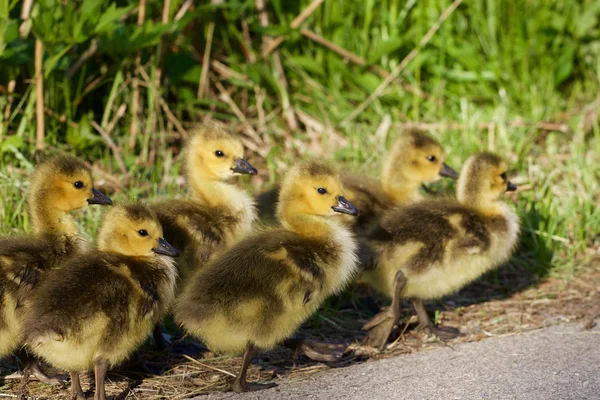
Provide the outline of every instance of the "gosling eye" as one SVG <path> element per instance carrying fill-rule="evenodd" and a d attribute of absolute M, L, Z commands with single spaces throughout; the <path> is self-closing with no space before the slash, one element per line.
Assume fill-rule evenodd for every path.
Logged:
<path fill-rule="evenodd" d="M 507 180 L 507 176 L 506 172 L 504 172 L 499 176 L 501 177 L 503 181 L 506 181 Z"/>
<path fill-rule="evenodd" d="M 77 181 L 73 183 L 73 186 L 77 189 L 81 189 L 85 186 L 83 182 L 81 181 Z"/>
<path fill-rule="evenodd" d="M 322 195 L 326 194 L 327 192 L 327 190 L 325 188 L 321 187 L 317 189 L 318 193 Z"/>
<path fill-rule="evenodd" d="M 138 234 L 143 237 L 149 236 L 148 235 L 148 234 L 147 230 L 143 229 L 139 229 L 141 230 L 138 230 Z"/>
<path fill-rule="evenodd" d="M 426 158 L 431 162 L 435 162 L 437 158 L 433 155 L 430 155 Z"/>
<path fill-rule="evenodd" d="M 215 151 L 215 155 L 218 157 L 224 157 L 224 153 L 220 150 L 216 150 L 218 151 Z"/>

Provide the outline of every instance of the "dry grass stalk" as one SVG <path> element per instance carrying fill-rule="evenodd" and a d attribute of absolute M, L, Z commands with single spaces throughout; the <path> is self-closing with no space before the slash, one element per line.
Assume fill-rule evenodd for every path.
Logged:
<path fill-rule="evenodd" d="M 159 48 L 159 56 L 158 65 L 156 69 L 155 76 L 156 88 L 160 88 L 161 79 L 162 75 L 162 65 L 165 52 L 164 48 L 166 47 L 165 35 L 162 36 Z M 169 21 L 169 15 L 171 0 L 164 0 L 163 5 L 161 22 L 166 25 Z"/>
<path fill-rule="evenodd" d="M 228 104 L 228 105 L 236 116 L 243 124 L 248 136 L 254 141 L 257 146 L 261 146 L 265 144 L 264 143 L 260 136 L 249 122 L 246 117 L 242 112 L 230 95 L 224 87 L 219 81 L 215 81 L 214 83 L 220 93 L 219 98 L 223 101 Z"/>
<path fill-rule="evenodd" d="M 296 119 L 295 112 L 289 100 L 289 93 L 288 89 L 289 87 L 282 64 L 280 56 L 278 51 L 274 51 L 272 55 L 276 70 L 276 77 L 280 83 L 281 95 L 281 100 L 285 119 L 290 130 L 294 131 L 298 129 L 298 124 Z M 269 22 L 268 15 L 265 9 L 265 4 L 264 0 L 255 0 L 255 6 L 259 13 L 259 20 L 262 27 L 269 27 Z M 263 36 L 263 47 L 268 46 L 270 39 L 267 37 Z"/>
<path fill-rule="evenodd" d="M 183 4 L 180 9 L 176 14 L 174 18 L 174 21 L 177 22 L 182 18 L 189 9 L 193 3 L 193 0 L 186 0 Z"/>
<path fill-rule="evenodd" d="M 215 22 L 211 21 L 208 27 L 206 44 L 203 57 L 202 64 L 202 68 L 197 94 L 197 98 L 203 98 L 208 92 L 208 75 L 209 71 L 211 50 L 214 32 Z"/>
<path fill-rule="evenodd" d="M 107 132 L 98 124 L 92 120 L 91 125 L 101 136 L 111 150 L 116 160 L 120 170 L 122 174 L 127 174 L 127 169 L 125 164 L 120 150 Z"/>
<path fill-rule="evenodd" d="M 25 39 L 29 32 L 31 22 L 30 19 L 30 14 L 33 2 L 33 0 L 24 0 L 22 6 L 20 17 L 23 22 L 21 24 L 19 28 L 19 32 L 22 39 Z"/>
<path fill-rule="evenodd" d="M 382 78 L 387 78 L 390 74 L 384 69 L 375 65 L 368 66 L 365 59 L 353 53 L 346 49 L 341 47 L 319 35 L 310 29 L 305 28 L 300 31 L 302 35 L 313 41 L 334 52 L 342 57 L 346 60 L 360 66 L 367 67 L 372 72 L 378 75 Z M 405 82 L 401 82 L 402 87 L 409 92 L 421 98 L 425 98 L 425 94 L 419 89 Z"/>
<path fill-rule="evenodd" d="M 342 127 L 346 125 L 350 122 L 366 109 L 374 100 L 380 97 L 391 82 L 395 80 L 398 76 L 417 55 L 420 51 L 431 39 L 439 29 L 441 25 L 454 11 L 462 2 L 462 0 L 455 0 L 448 8 L 444 10 L 438 19 L 420 41 L 417 47 L 415 47 L 377 88 L 370 96 L 353 111 L 341 122 Z"/>
<path fill-rule="evenodd" d="M 325 1 L 323 0 L 313 0 L 303 11 L 294 18 L 290 24 L 290 29 L 295 29 L 299 28 L 302 23 Z M 262 54 L 263 58 L 267 58 L 284 40 L 286 38 L 282 35 L 270 41 L 270 42 L 264 49 Z"/>
<path fill-rule="evenodd" d="M 434 130 L 439 131 L 458 130 L 468 129 L 472 127 L 470 125 L 452 121 L 446 122 L 429 122 L 407 121 L 408 122 L 394 123 L 393 126 L 400 129 L 408 130 L 429 131 Z M 568 133 L 570 130 L 567 124 L 563 123 L 559 123 L 539 121 L 534 123 L 530 123 L 520 120 L 510 121 L 508 125 L 512 128 L 535 128 L 543 130 L 560 132 L 563 133 Z M 473 127 L 480 130 L 486 130 L 495 129 L 497 125 L 493 122 L 482 122 Z"/>
<path fill-rule="evenodd" d="M 242 33 L 244 41 L 244 47 L 243 45 L 244 54 L 246 58 L 249 63 L 256 63 L 256 56 L 252 48 L 252 44 L 250 33 L 249 25 L 246 19 L 241 20 Z"/>
<path fill-rule="evenodd" d="M 35 75 L 36 97 L 36 151 L 43 151 L 45 143 L 45 131 L 44 108 L 44 89 L 43 82 L 44 84 L 43 69 L 43 54 L 44 50 L 43 45 L 40 39 L 36 39 L 35 44 Z"/>
<path fill-rule="evenodd" d="M 12 109 L 12 105 L 14 98 L 13 94 L 16 86 L 16 80 L 13 79 L 8 82 L 7 88 L 7 103 L 4 112 L 4 119 L 6 122 L 6 130 L 8 127 L 8 122 Z M 0 140 L 2 139 L 3 133 L 5 126 L 3 123 L 0 127 Z"/>
<path fill-rule="evenodd" d="M 167 118 L 173 125 L 183 138 L 188 136 L 188 132 L 187 132 L 179 121 L 172 112 L 168 106 L 168 105 L 161 95 L 158 98 L 160 105 L 162 109 L 165 113 L 167 117 Z"/>
<path fill-rule="evenodd" d="M 141 62 L 141 55 L 139 52 L 135 60 L 136 69 L 132 81 L 132 87 L 133 93 L 132 93 L 131 116 L 130 130 L 129 145 L 129 149 L 132 150 L 135 148 L 138 131 L 139 93 L 139 80 L 137 74 L 137 70 L 139 69 Z M 137 20 L 137 25 L 142 26 L 144 22 L 146 9 L 146 0 L 140 0 L 139 4 Z"/>
<path fill-rule="evenodd" d="M 390 127 L 391 129 L 392 123 L 391 116 L 388 114 L 386 114 L 379 125 L 376 130 L 375 136 L 377 140 L 380 150 L 385 150 L 385 144 L 388 134 Z"/>

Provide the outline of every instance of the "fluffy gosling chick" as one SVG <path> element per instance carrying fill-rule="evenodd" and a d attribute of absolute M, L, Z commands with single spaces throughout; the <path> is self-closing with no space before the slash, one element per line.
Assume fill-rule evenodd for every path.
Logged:
<path fill-rule="evenodd" d="M 72 395 L 74 399 L 85 399 L 77 372 L 95 368 L 96 390 L 95 399 L 105 400 L 104 380 L 107 370 L 125 360 L 150 334 L 154 325 L 162 318 L 173 299 L 177 272 L 171 257 L 178 255 L 177 250 L 162 238 L 162 230 L 155 213 L 142 204 L 116 205 L 106 216 L 99 231 L 97 249 L 74 257 L 62 268 L 48 275 L 35 292 L 25 312 L 24 335 L 27 344 L 34 353 L 56 367 L 70 372 L 72 383 Z"/>
<path fill-rule="evenodd" d="M 361 231 L 366 231 L 368 227 L 373 225 L 382 214 L 395 206 L 409 204 L 423 199 L 419 191 L 422 185 L 435 181 L 442 177 L 457 178 L 458 174 L 444 162 L 445 154 L 441 145 L 436 139 L 425 133 L 414 131 L 410 131 L 403 134 L 393 143 L 378 180 L 368 176 L 347 172 L 340 175 L 341 180 L 347 197 L 361 212 L 358 219 L 342 216 L 343 220 L 351 225 L 357 225 Z M 275 207 L 277 188 L 261 193 L 257 198 L 258 209 L 261 220 L 272 221 Z"/>
<path fill-rule="evenodd" d="M 311 161 L 302 163 L 289 171 L 282 184 L 278 209 L 281 228 L 267 230 L 244 239 L 212 260 L 207 266 L 197 272 L 176 302 L 175 319 L 191 334 L 201 339 L 214 351 L 234 354 L 244 352 L 243 365 L 232 387 L 237 392 L 260 389 L 274 385 L 249 385 L 246 381 L 246 372 L 251 360 L 258 350 L 269 350 L 291 336 L 305 319 L 314 313 L 323 301 L 330 295 L 340 291 L 356 272 L 356 243 L 350 231 L 333 216 L 338 212 L 357 216 L 358 210 L 343 197 L 341 183 L 332 169 L 321 162 Z"/>
<path fill-rule="evenodd" d="M 18 348 L 22 341 L 20 329 L 23 306 L 27 301 L 35 287 L 48 271 L 61 266 L 71 257 L 85 249 L 86 241 L 81 235 L 70 213 L 89 204 L 111 204 L 111 199 L 94 189 L 91 171 L 78 159 L 68 156 L 59 156 L 48 159 L 37 166 L 33 175 L 28 197 L 29 213 L 34 234 L 25 236 L 9 236 L 0 238 L 0 358 L 9 355 Z M 59 382 L 43 374 L 36 362 L 30 366 L 37 378 L 47 383 L 54 384 Z"/>
<path fill-rule="evenodd" d="M 369 235 L 370 243 L 377 253 L 377 265 L 374 270 L 365 272 L 365 278 L 382 293 L 393 299 L 390 309 L 375 316 L 365 327 L 369 332 L 367 342 L 379 348 L 383 348 L 392 329 L 400 317 L 400 298 L 411 298 L 418 315 L 421 327 L 428 333 L 434 333 L 442 338 L 452 336 L 452 332 L 436 328 L 424 309 L 423 300 L 436 299 L 456 291 L 488 271 L 509 259 L 517 241 L 519 230 L 518 217 L 510 207 L 498 199 L 505 192 L 517 189 L 507 178 L 507 164 L 497 155 L 490 153 L 480 153 L 469 158 L 463 168 L 458 181 L 456 200 L 445 199 L 426 201 L 390 211 L 384 215 L 381 224 Z"/>
<path fill-rule="evenodd" d="M 410 131 L 403 134 L 393 143 L 388 156 L 383 165 L 379 181 L 376 181 L 369 177 L 355 174 L 342 174 L 342 180 L 349 199 L 362 211 L 358 223 L 363 226 L 376 221 L 386 211 L 396 206 L 410 204 L 424 199 L 419 190 L 423 184 L 432 183 L 441 177 L 458 178 L 458 173 L 445 163 L 445 154 L 441 145 L 435 138 L 423 132 Z"/>
<path fill-rule="evenodd" d="M 249 232 L 256 217 L 253 200 L 245 191 L 228 181 L 233 177 L 240 174 L 255 175 L 258 171 L 243 159 L 244 149 L 240 139 L 230 133 L 220 124 L 212 123 L 201 126 L 194 132 L 185 149 L 185 162 L 188 185 L 191 193 L 188 199 L 167 199 L 151 205 L 158 215 L 164 230 L 165 238 L 182 252 L 177 264 L 181 281 L 185 282 L 195 269 L 203 265 L 217 249 L 228 246 Z"/>

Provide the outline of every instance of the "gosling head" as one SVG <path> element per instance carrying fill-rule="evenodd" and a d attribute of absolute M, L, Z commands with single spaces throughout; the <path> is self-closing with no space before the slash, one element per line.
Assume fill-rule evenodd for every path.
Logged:
<path fill-rule="evenodd" d="M 282 223 L 296 216 L 307 216 L 327 218 L 341 213 L 357 216 L 360 211 L 343 196 L 343 188 L 337 174 L 329 165 L 319 161 L 312 160 L 300 163 L 288 171 L 282 183 L 279 196 L 278 215 Z"/>
<path fill-rule="evenodd" d="M 187 145 L 186 162 L 187 174 L 189 178 L 194 179 L 218 181 L 225 181 L 235 175 L 246 174 L 254 175 L 257 174 L 257 170 L 243 158 L 244 154 L 244 148 L 239 138 L 230 133 L 221 125 L 217 123 L 209 123 L 198 128 L 194 133 Z"/>
<path fill-rule="evenodd" d="M 108 205 L 112 204 L 111 199 L 94 188 L 91 172 L 80 160 L 70 156 L 55 156 L 44 161 L 38 165 L 33 175 L 28 197 L 28 204 L 32 219 L 34 231 L 38 233 L 46 231 L 61 231 L 66 233 L 77 230 L 65 215 L 75 210 L 82 208 L 88 204 L 95 204 Z"/>
<path fill-rule="evenodd" d="M 493 207 L 494 204 L 505 191 L 515 191 L 518 187 L 509 181 L 507 177 L 508 167 L 507 163 L 495 154 L 487 152 L 483 152 L 474 155 L 467 159 L 459 177 L 457 191 L 457 198 L 461 203 L 484 209 Z"/>
<path fill-rule="evenodd" d="M 179 254 L 177 250 L 163 238 L 163 231 L 156 215 L 148 206 L 139 203 L 119 205 L 114 207 L 106 214 L 98 234 L 98 250 L 134 257 L 154 257 L 158 255 L 164 255 L 176 258 Z"/>
<path fill-rule="evenodd" d="M 392 147 L 387 161 L 384 166 L 382 177 L 383 186 L 392 190 L 396 187 L 403 190 L 407 186 L 418 187 L 422 184 L 429 183 L 437 180 L 441 177 L 458 178 L 458 173 L 445 163 L 445 155 L 441 145 L 436 139 L 429 135 L 421 132 L 411 131 L 404 134 L 398 138 Z"/>

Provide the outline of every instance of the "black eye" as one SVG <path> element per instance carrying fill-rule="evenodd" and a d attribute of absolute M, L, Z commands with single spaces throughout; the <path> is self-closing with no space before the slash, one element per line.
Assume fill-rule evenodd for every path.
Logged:
<path fill-rule="evenodd" d="M 431 162 L 435 162 L 436 161 L 436 157 L 434 155 L 430 155 L 426 158 Z"/>
<path fill-rule="evenodd" d="M 143 229 L 142 229 L 138 231 L 138 234 L 143 237 L 148 236 L 148 234 L 147 230 Z"/>
<path fill-rule="evenodd" d="M 506 181 L 507 179 L 507 175 L 505 171 L 504 173 L 503 173 L 500 175 L 503 181 Z"/>
<path fill-rule="evenodd" d="M 317 189 L 318 193 L 323 195 L 327 193 L 327 190 L 325 188 L 321 187 Z"/>
<path fill-rule="evenodd" d="M 215 155 L 218 157 L 223 157 L 224 155 L 224 154 L 221 150 L 217 150 L 216 152 L 215 150 Z"/>
<path fill-rule="evenodd" d="M 83 182 L 81 181 L 75 181 L 77 182 L 73 182 L 75 183 L 73 184 L 76 189 L 80 189 L 84 187 L 85 186 Z"/>

